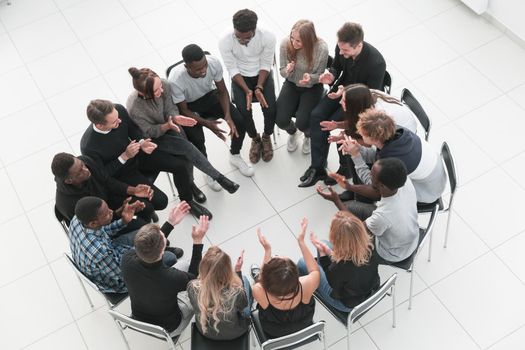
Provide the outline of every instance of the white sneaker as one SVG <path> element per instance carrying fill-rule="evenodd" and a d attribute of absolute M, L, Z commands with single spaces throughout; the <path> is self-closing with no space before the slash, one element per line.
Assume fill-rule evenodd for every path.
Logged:
<path fill-rule="evenodd" d="M 217 192 L 222 190 L 222 186 L 219 185 L 217 181 L 216 181 L 211 177 L 209 175 L 205 175 L 205 180 L 207 184 L 212 190 Z"/>
<path fill-rule="evenodd" d="M 250 163 L 246 163 L 244 159 L 243 160 L 239 154 L 234 154 L 236 155 L 230 155 L 230 163 L 234 166 L 239 169 L 240 173 L 245 176 L 250 177 L 254 175 L 254 170 Z"/>
<path fill-rule="evenodd" d="M 288 152 L 293 152 L 297 149 L 298 145 L 297 140 L 297 132 L 296 132 L 293 134 L 289 135 L 287 143 L 287 148 Z"/>
<path fill-rule="evenodd" d="M 311 141 L 309 137 L 305 137 L 303 141 L 302 149 L 302 153 L 305 154 L 310 154 L 311 150 Z"/>

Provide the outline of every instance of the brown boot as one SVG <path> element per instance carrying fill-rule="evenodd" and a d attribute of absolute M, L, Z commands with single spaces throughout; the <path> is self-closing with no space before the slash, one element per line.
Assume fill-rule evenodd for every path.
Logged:
<path fill-rule="evenodd" d="M 263 161 L 268 162 L 273 158 L 273 150 L 271 137 L 269 135 L 263 134 L 262 139 L 262 157 Z"/>
<path fill-rule="evenodd" d="M 263 146 L 261 141 L 261 137 L 258 135 L 254 138 L 253 137 L 249 153 L 249 159 L 252 164 L 256 163 L 260 160 L 262 152 Z"/>

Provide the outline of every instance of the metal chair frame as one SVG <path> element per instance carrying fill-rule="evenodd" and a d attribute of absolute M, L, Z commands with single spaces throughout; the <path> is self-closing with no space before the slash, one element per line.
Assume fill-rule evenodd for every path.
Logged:
<path fill-rule="evenodd" d="M 406 104 L 413 113 L 414 113 L 425 132 L 425 141 L 428 141 L 431 129 L 432 124 L 431 120 L 421 105 L 412 93 L 407 88 L 403 88 L 401 95 L 401 101 Z"/>

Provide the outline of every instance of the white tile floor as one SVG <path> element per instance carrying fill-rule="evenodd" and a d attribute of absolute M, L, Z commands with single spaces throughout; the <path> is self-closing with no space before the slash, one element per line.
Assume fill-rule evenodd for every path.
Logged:
<path fill-rule="evenodd" d="M 393 81 L 393 90 L 398 96 L 403 86 L 412 89 L 434 121 L 431 142 L 437 147 L 447 139 L 456 158 L 461 183 L 451 225 L 449 248 L 443 249 L 445 217 L 439 217 L 435 231 L 433 262 L 427 262 L 423 254 L 417 261 L 413 310 L 407 311 L 408 273 L 398 274 L 398 328 L 391 329 L 391 316 L 386 301 L 361 319 L 353 338 L 355 349 L 484 349 L 501 350 L 524 349 L 525 340 L 525 276 L 523 202 L 525 191 L 525 145 L 521 132 L 525 126 L 525 50 L 481 17 L 476 16 L 456 0 L 334 0 L 298 1 L 252 0 L 242 4 L 258 12 L 261 23 L 282 38 L 299 16 L 314 19 L 320 35 L 334 48 L 336 30 L 346 19 L 363 23 L 367 39 L 384 53 Z M 0 226 L 0 313 L 0 349 L 124 349 L 124 345 L 107 313 L 103 301 L 94 295 L 95 311 L 90 308 L 62 254 L 69 247 L 52 214 L 54 184 L 49 169 L 51 157 L 59 151 L 78 152 L 78 141 L 87 124 L 83 110 L 90 99 L 103 97 L 123 103 L 131 90 L 127 69 L 130 65 L 151 67 L 161 74 L 168 65 L 180 59 L 181 47 L 194 41 L 217 55 L 217 37 L 231 26 L 230 17 L 239 6 L 239 1 L 140 0 L 13 0 L 13 5 L 0 4 L 0 128 L 5 131 L 0 141 L 0 183 L 2 191 Z M 209 207 L 215 215 L 206 244 L 219 244 L 233 256 L 246 249 L 246 270 L 251 262 L 259 262 L 263 254 L 255 238 L 255 229 L 260 226 L 272 241 L 276 253 L 299 257 L 294 238 L 301 216 L 308 215 L 311 227 L 320 237 L 327 237 L 328 222 L 335 209 L 316 196 L 313 189 L 297 189 L 298 179 L 308 164 L 309 156 L 285 151 L 286 136 L 281 133 L 273 162 L 256 164 L 256 176 L 247 180 L 228 164 L 226 146 L 212 136 L 207 140 L 211 160 L 242 185 L 234 197 L 223 191 L 216 194 L 205 187 Z M 331 349 L 345 349 L 344 328 L 319 309 L 316 316 L 328 320 L 327 339 Z M 162 349 L 164 344 L 133 333 L 127 334 L 134 349 Z M 178 228 L 173 239 L 190 252 L 189 231 L 194 220 L 188 217 Z M 191 349 L 186 332 L 180 348 Z M 381 277 L 386 278 L 393 270 L 381 266 Z M 159 178 L 159 185 L 169 192 L 165 178 Z M 329 163 L 334 168 L 336 156 L 332 151 Z"/>

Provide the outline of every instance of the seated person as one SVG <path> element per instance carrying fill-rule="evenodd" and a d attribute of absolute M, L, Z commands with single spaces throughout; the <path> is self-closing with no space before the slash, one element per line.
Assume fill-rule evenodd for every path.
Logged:
<path fill-rule="evenodd" d="M 295 151 L 297 147 L 297 130 L 303 132 L 305 137 L 303 142 L 302 151 L 305 155 L 310 153 L 310 114 L 322 97 L 324 92 L 323 84 L 319 83 L 319 77 L 324 71 L 327 65 L 328 57 L 328 51 L 327 44 L 321 39 L 317 37 L 314 25 L 310 20 L 300 20 L 293 25 L 289 35 L 282 40 L 280 47 L 280 73 L 285 79 L 277 100 L 276 122 L 280 129 L 284 129 L 289 135 L 287 146 L 289 152 Z M 295 123 L 291 120 L 295 115 Z"/>
<path fill-rule="evenodd" d="M 184 65 L 175 66 L 171 71 L 168 80 L 171 86 L 173 100 L 182 115 L 195 119 L 198 123 L 192 127 L 184 127 L 185 134 L 191 142 L 207 157 L 203 127 L 208 128 L 224 142 L 227 138 L 223 135 L 225 131 L 219 128 L 218 118 L 223 118 L 229 126 L 231 139 L 230 156 L 230 163 L 236 167 L 245 176 L 253 176 L 254 171 L 251 165 L 242 159 L 240 153 L 246 133 L 245 118 L 230 101 L 230 97 L 223 78 L 223 70 L 220 61 L 213 56 L 204 54 L 203 50 L 194 43 L 185 47 L 182 51 Z M 207 175 L 206 180 L 211 189 L 219 191 L 222 187 Z"/>
<path fill-rule="evenodd" d="M 131 195 L 134 200 L 139 199 L 145 205 L 144 209 L 139 212 L 137 219 L 132 221 L 122 232 L 128 231 L 128 228 L 137 229 L 149 222 L 153 211 L 153 206 L 145 200 L 152 196 L 152 190 L 150 186 L 143 184 L 135 186 L 130 186 L 107 175 L 107 174 L 101 166 L 88 156 L 82 156 L 76 157 L 67 153 L 58 153 L 53 158 L 51 167 L 56 183 L 56 206 L 59 211 L 69 222 L 75 214 L 75 206 L 80 199 L 87 196 L 93 196 L 98 197 L 104 200 L 113 211 L 121 206 L 123 200 Z"/>
<path fill-rule="evenodd" d="M 383 158 L 376 161 L 372 167 L 371 172 L 372 186 L 380 192 L 381 200 L 375 204 L 352 201 L 348 202 L 348 207 L 342 202 L 337 194 L 329 187 L 326 193 L 321 187 L 317 188 L 318 193 L 324 198 L 333 202 L 339 210 L 348 210 L 364 222 L 369 232 L 375 236 L 375 251 L 378 255 L 379 263 L 389 263 L 402 261 L 410 256 L 417 247 L 419 236 L 418 216 L 416 204 L 416 195 L 414 187 L 407 175 L 406 167 L 402 161 L 397 158 Z"/>
<path fill-rule="evenodd" d="M 226 34 L 219 42 L 219 49 L 223 60 L 232 81 L 231 89 L 235 105 L 245 119 L 247 132 L 252 141 L 249 153 L 249 159 L 251 163 L 256 163 L 262 158 L 266 163 L 273 158 L 273 149 L 270 137 L 273 133 L 276 119 L 276 98 L 273 78 L 271 72 L 272 64 L 274 60 L 276 39 L 274 34 L 257 26 L 258 17 L 256 13 L 248 9 L 244 9 L 236 12 L 233 16 L 233 31 Z M 252 106 L 252 99 L 254 95 L 261 107 L 264 118 L 264 131 L 262 138 L 258 133 L 253 119 Z"/>
<path fill-rule="evenodd" d="M 176 268 L 170 268 L 163 264 L 161 260 L 167 242 L 159 226 L 155 224 L 148 224 L 141 228 L 135 237 L 134 244 L 135 250 L 131 250 L 124 255 L 121 266 L 122 276 L 127 286 L 131 303 L 132 317 L 138 320 L 161 326 L 169 332 L 172 338 L 181 334 L 193 317 L 193 310 L 187 296 L 186 289 L 188 282 L 197 277 L 203 248 L 202 241 L 208 229 L 208 220 L 207 216 L 201 216 L 197 227 L 193 226 L 191 235 L 193 240 L 193 250 L 188 272 L 182 271 Z M 190 208 L 174 213 L 175 220 L 171 222 L 174 226 L 181 221 Z"/>
<path fill-rule="evenodd" d="M 196 325 L 200 333 L 210 339 L 223 340 L 229 340 L 237 338 L 249 331 L 250 320 L 251 292 L 250 284 L 246 277 L 240 275 L 243 261 L 242 252 L 237 261 L 234 272 L 230 257 L 216 245 L 208 249 L 199 266 L 199 277 L 188 284 L 188 296 L 194 310 Z"/>
<path fill-rule="evenodd" d="M 290 334 L 305 328 L 312 324 L 315 307 L 315 300 L 312 295 L 319 285 L 320 277 L 319 268 L 310 251 L 306 246 L 304 239 L 308 221 L 304 217 L 301 223 L 301 230 L 297 238 L 298 242 L 306 267 L 307 275 L 299 277 L 299 272 L 295 263 L 287 257 L 272 257 L 270 245 L 259 229 L 257 232 L 259 241 L 263 247 L 265 253 L 260 275 L 256 276 L 258 268 L 252 268 L 253 277 L 257 281 L 251 289 L 259 311 L 259 317 L 263 330 L 269 338 L 275 338 Z"/>
<path fill-rule="evenodd" d="M 177 115 L 177 108 L 172 100 L 171 86 L 166 80 L 162 79 L 154 72 L 147 68 L 138 69 L 133 67 L 129 69 L 135 91 L 128 97 L 127 108 L 131 118 L 139 127 L 145 136 L 151 138 L 158 146 L 158 150 L 179 156 L 184 156 L 197 168 L 217 182 L 230 193 L 235 193 L 240 186 L 227 178 L 211 165 L 205 156 L 189 141 L 179 126 L 193 126 L 197 123 L 195 119 Z M 191 208 L 190 213 L 196 217 L 206 215 L 211 219 L 212 215 L 209 210 L 194 201 L 187 202 Z"/>
<path fill-rule="evenodd" d="M 330 225 L 329 242 L 318 240 L 313 232 L 310 236 L 311 243 L 317 248 L 317 262 L 321 267 L 320 284 L 316 291 L 324 302 L 343 312 L 347 312 L 368 298 L 373 292 L 379 288 L 380 282 L 377 259 L 373 253 L 373 239 L 368 233 L 362 221 L 348 211 L 339 211 L 333 218 Z M 301 275 L 306 275 L 306 268 L 303 258 L 298 263 L 298 268 Z"/>
<path fill-rule="evenodd" d="M 144 208 L 144 204 L 138 201 L 131 204 L 127 198 L 120 209 L 121 219 L 112 222 L 113 212 L 108 206 L 105 201 L 99 198 L 89 196 L 79 200 L 75 208 L 75 215 L 71 221 L 69 232 L 70 247 L 73 259 L 79 270 L 83 273 L 104 293 L 125 293 L 127 289 L 121 276 L 120 265 L 123 254 L 132 248 L 132 243 L 136 230 L 116 238 L 116 233 L 130 222 L 134 214 Z M 176 262 L 176 257 L 169 252 L 164 258 L 166 263 L 172 265 Z"/>
<path fill-rule="evenodd" d="M 153 184 L 139 171 L 141 158 L 154 152 L 156 145 L 149 139 L 144 140 L 138 127 L 131 121 L 125 108 L 120 104 L 115 105 L 111 102 L 106 100 L 92 100 L 87 107 L 87 115 L 92 124 L 87 128 L 82 137 L 80 144 L 81 152 L 98 162 L 106 171 L 109 175 L 127 184 L 134 186 L 141 184 L 148 184 L 152 189 L 151 204 L 154 210 L 161 210 L 167 207 L 168 198 L 162 191 Z M 158 216 L 153 212 L 154 221 L 158 221 Z"/>
<path fill-rule="evenodd" d="M 377 159 L 392 157 L 398 158 L 404 163 L 409 177 L 415 188 L 418 202 L 431 203 L 440 198 L 446 186 L 447 176 L 442 162 L 438 152 L 434 150 L 430 144 L 409 130 L 395 125 L 394 120 L 383 111 L 372 109 L 368 109 L 360 115 L 357 125 L 357 131 L 362 137 L 364 143 L 375 147 L 363 147 L 355 140 L 345 140 L 342 147 L 343 151 L 351 155 L 356 168 L 357 175 L 364 186 L 371 184 L 370 170 L 365 163 L 372 163 Z M 363 193 L 363 185 L 345 186 L 346 189 L 375 200 L 379 197 L 377 191 L 370 191 L 370 187 Z"/>
<path fill-rule="evenodd" d="M 369 89 L 365 84 L 352 84 L 345 87 L 340 86 L 341 99 L 340 104 L 343 111 L 343 121 L 322 121 L 321 125 L 324 131 L 329 131 L 340 128 L 345 130 L 338 135 L 330 135 L 327 142 L 336 142 L 344 139 L 344 133 L 356 140 L 362 140 L 362 136 L 357 133 L 357 123 L 359 119 L 359 114 L 370 108 L 385 111 L 394 121 L 397 125 L 405 128 L 415 133 L 417 128 L 416 117 L 411 110 L 398 99 L 379 90 Z M 338 149 L 340 166 L 337 173 L 343 175 L 348 178 L 352 177 L 354 184 L 360 183 L 359 177 L 357 176 L 354 163 L 349 155 L 343 155 L 342 151 Z M 352 192 L 346 191 L 342 195 L 342 201 L 353 199 Z M 325 180 L 325 184 L 332 185 L 336 184 L 335 180 L 329 177 Z"/>

